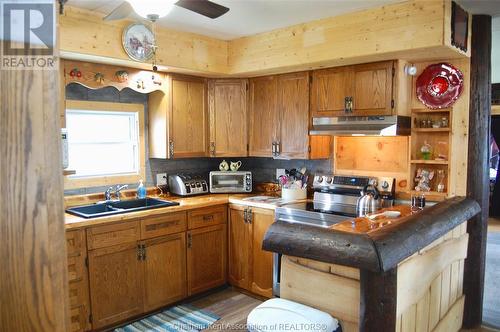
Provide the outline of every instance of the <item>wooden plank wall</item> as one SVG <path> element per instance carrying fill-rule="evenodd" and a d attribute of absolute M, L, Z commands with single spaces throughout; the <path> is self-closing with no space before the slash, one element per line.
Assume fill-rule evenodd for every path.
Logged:
<path fill-rule="evenodd" d="M 398 265 L 398 298 L 396 332 L 457 331 L 461 329 L 464 302 L 463 289 L 464 260 L 466 256 L 468 237 L 466 231 L 466 222 L 459 226 L 403 262 Z"/>

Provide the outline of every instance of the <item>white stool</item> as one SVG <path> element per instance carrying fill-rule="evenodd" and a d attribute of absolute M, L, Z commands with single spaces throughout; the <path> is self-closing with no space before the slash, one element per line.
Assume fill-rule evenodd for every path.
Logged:
<path fill-rule="evenodd" d="M 250 332 L 266 332 L 270 331 L 275 332 L 305 331 L 314 332 L 326 332 L 341 331 L 338 320 L 326 313 L 316 309 L 291 301 L 279 298 L 274 298 L 264 302 L 252 310 L 247 319 L 247 327 Z"/>

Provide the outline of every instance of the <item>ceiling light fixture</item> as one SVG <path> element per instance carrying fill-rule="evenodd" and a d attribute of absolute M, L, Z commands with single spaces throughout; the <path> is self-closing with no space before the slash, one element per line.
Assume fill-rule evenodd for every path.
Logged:
<path fill-rule="evenodd" d="M 135 12 L 140 16 L 154 22 L 160 18 L 169 14 L 172 9 L 174 5 L 178 0 L 161 0 L 163 1 L 155 0 L 127 0 L 130 4 Z"/>

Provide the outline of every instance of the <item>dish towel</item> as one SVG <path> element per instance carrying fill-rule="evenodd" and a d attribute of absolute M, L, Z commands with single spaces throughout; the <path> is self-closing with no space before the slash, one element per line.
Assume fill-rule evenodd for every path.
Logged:
<path fill-rule="evenodd" d="M 183 304 L 168 309 L 122 327 L 115 329 L 115 332 L 167 332 L 188 331 L 193 332 L 202 330 L 207 328 L 221 318 L 212 312 L 211 312 L 197 308 L 191 305 Z"/>

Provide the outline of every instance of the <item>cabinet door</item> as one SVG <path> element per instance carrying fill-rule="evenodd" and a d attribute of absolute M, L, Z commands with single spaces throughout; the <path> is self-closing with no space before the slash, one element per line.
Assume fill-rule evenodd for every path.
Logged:
<path fill-rule="evenodd" d="M 251 287 L 250 289 L 253 293 L 271 298 L 272 294 L 273 278 L 273 256 L 272 252 L 262 250 L 262 243 L 265 235 L 268 229 L 274 221 L 274 211 L 265 209 L 250 208 L 250 220 L 252 227 L 252 244 Z"/>
<path fill-rule="evenodd" d="M 89 268 L 90 290 L 91 305 L 93 318 L 93 328 L 95 329 L 118 322 L 139 314 L 143 312 L 143 296 L 142 285 L 143 279 L 142 266 L 138 256 L 137 242 L 133 242 L 89 251 Z"/>
<path fill-rule="evenodd" d="M 279 117 L 279 113 L 277 109 L 277 80 L 275 76 L 270 76 L 250 79 L 249 116 L 250 120 L 249 145 L 249 155 L 259 157 L 272 157 L 272 144 L 277 141 L 277 134 Z"/>
<path fill-rule="evenodd" d="M 221 224 L 213 226 L 195 229 L 188 232 L 187 270 L 188 276 L 188 295 L 192 295 L 225 284 L 226 280 L 226 254 L 227 250 L 226 241 L 226 225 Z"/>
<path fill-rule="evenodd" d="M 302 73 L 296 73 L 278 76 L 278 108 L 280 111 L 279 153 L 281 157 L 299 159 L 308 159 L 309 137 L 308 131 L 309 127 L 309 76 L 307 72 Z"/>
<path fill-rule="evenodd" d="M 245 222 L 244 213 L 246 206 L 234 205 L 230 205 L 229 210 L 229 246 L 228 251 L 229 259 L 228 278 L 230 284 L 245 289 L 250 290 L 250 277 L 251 236 L 251 225 Z"/>
<path fill-rule="evenodd" d="M 145 311 L 150 311 L 182 299 L 186 296 L 187 292 L 186 287 L 186 243 L 185 238 L 186 234 L 184 232 L 179 234 L 169 235 L 144 241 L 145 250 L 144 267 L 144 301 Z"/>
<path fill-rule="evenodd" d="M 206 97 L 205 80 L 196 78 L 181 78 L 174 76 L 171 81 L 171 100 L 172 104 L 169 118 L 170 144 L 171 149 L 173 144 L 173 154 L 171 150 L 170 156 L 175 158 L 202 157 L 207 155 L 207 120 L 208 116 L 206 110 Z"/>
<path fill-rule="evenodd" d="M 348 115 L 345 112 L 345 98 L 351 95 L 352 87 L 352 82 L 349 67 L 339 67 L 335 68 L 313 71 L 313 78 L 311 92 L 311 112 L 313 117 L 327 117 Z"/>
<path fill-rule="evenodd" d="M 353 98 L 353 111 L 351 115 L 361 116 L 366 115 L 392 115 L 392 109 L 393 61 L 376 63 L 352 66 L 353 74 L 354 89 L 351 95 Z"/>
<path fill-rule="evenodd" d="M 247 127 L 247 80 L 235 79 L 237 80 L 211 80 L 209 83 L 209 105 L 210 143 L 209 152 L 211 157 L 240 157 L 247 156 L 247 146 L 248 142 Z"/>

